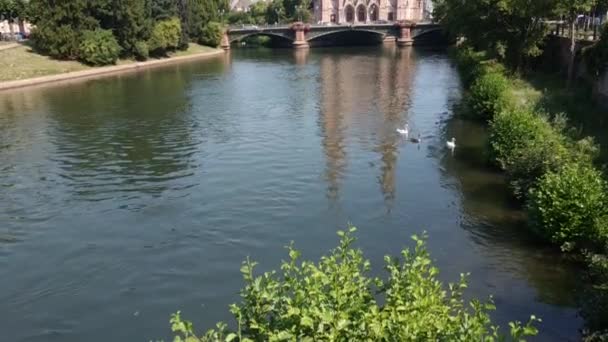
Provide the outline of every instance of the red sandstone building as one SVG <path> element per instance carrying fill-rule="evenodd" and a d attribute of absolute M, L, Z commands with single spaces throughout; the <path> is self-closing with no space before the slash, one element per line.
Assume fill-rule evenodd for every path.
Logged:
<path fill-rule="evenodd" d="M 425 13 L 425 2 L 430 0 L 314 0 L 314 10 L 315 22 L 320 23 L 349 24 L 359 24 L 388 21 L 420 21 L 424 19 Z"/>

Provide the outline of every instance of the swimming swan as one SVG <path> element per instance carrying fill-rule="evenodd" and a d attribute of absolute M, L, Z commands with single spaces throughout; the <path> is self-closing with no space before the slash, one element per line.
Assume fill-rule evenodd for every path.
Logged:
<path fill-rule="evenodd" d="M 398 127 L 397 131 L 399 134 L 407 136 L 409 133 L 409 125 L 407 124 L 406 123 L 403 129 L 399 129 Z"/>
<path fill-rule="evenodd" d="M 456 148 L 456 139 L 454 138 L 452 138 L 451 141 L 447 141 L 446 144 L 447 147 L 452 150 Z"/>

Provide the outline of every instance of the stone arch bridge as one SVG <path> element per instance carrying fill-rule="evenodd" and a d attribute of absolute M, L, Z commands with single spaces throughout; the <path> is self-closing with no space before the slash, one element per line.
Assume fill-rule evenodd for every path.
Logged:
<path fill-rule="evenodd" d="M 262 35 L 284 40 L 290 42 L 294 48 L 308 48 L 310 44 L 321 38 L 346 32 L 374 34 L 384 42 L 395 42 L 402 47 L 424 42 L 442 41 L 443 35 L 442 29 L 438 24 L 425 22 L 368 23 L 345 25 L 311 25 L 297 22 L 287 26 L 266 26 L 262 27 L 252 26 L 238 28 L 234 27 L 226 30 L 222 39 L 221 47 L 225 49 L 230 49 L 230 44 L 252 36 Z"/>

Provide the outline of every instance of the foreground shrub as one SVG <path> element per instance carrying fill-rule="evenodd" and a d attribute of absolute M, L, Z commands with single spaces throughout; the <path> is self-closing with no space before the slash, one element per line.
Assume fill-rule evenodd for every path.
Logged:
<path fill-rule="evenodd" d="M 453 55 L 456 59 L 457 65 L 460 72 L 461 78 L 466 88 L 470 87 L 473 82 L 477 76 L 475 70 L 478 67 L 485 57 L 483 53 L 475 51 L 472 47 L 461 47 L 456 49 Z"/>
<path fill-rule="evenodd" d="M 157 54 L 166 54 L 167 51 L 176 49 L 180 45 L 181 30 L 182 30 L 179 18 L 171 18 L 157 22 L 154 27 L 150 38 L 148 42 L 149 50 Z"/>
<path fill-rule="evenodd" d="M 460 282 L 444 287 L 437 278 L 438 270 L 432 264 L 424 239 L 414 238 L 416 245 L 414 250 L 403 250 L 400 261 L 386 257 L 387 268 L 389 276 L 387 281 L 369 277 L 370 263 L 365 260 L 361 251 L 352 247 L 354 227 L 347 232 L 338 232 L 341 237 L 339 246 L 318 262 L 299 261 L 300 253 L 290 246 L 289 259 L 281 264 L 282 276 L 273 271 L 256 278 L 253 274 L 255 263 L 246 260 L 241 269 L 246 284 L 241 293 L 242 301 L 241 305 L 231 305 L 231 311 L 237 320 L 238 330 L 233 333 L 227 332 L 225 324 L 221 324 L 198 339 L 194 334 L 192 324 L 182 320 L 179 312 L 171 317 L 172 329 L 177 335 L 175 341 L 417 341 L 494 341 L 499 339 L 497 327 L 492 325 L 489 312 L 495 308 L 491 302 L 481 304 L 477 299 L 466 304 L 461 295 L 466 286 L 465 276 L 461 277 Z M 510 335 L 519 342 L 526 336 L 535 335 L 537 331 L 531 324 L 536 320 L 533 316 L 529 324 L 511 323 Z M 377 301 L 378 294 L 382 295 L 380 306 Z"/>
<path fill-rule="evenodd" d="M 488 121 L 501 112 L 508 109 L 511 103 L 508 91 L 509 83 L 506 77 L 502 74 L 498 72 L 482 72 L 480 76 L 474 81 L 470 89 L 470 93 L 467 102 L 471 111 L 471 115 L 476 118 Z"/>
<path fill-rule="evenodd" d="M 92 65 L 104 65 L 115 64 L 118 59 L 121 49 L 117 41 L 110 30 L 97 29 L 93 31 L 89 30 L 83 32 L 83 38 L 79 48 L 79 58 L 85 63 Z"/>
<path fill-rule="evenodd" d="M 606 236 L 606 229 L 605 225 L 608 221 L 608 200 L 606 183 L 602 178 L 601 173 L 590 166 L 573 163 L 569 163 L 557 172 L 549 172 L 541 178 L 536 189 L 531 190 L 527 208 L 529 212 L 531 226 L 538 234 L 553 243 L 561 246 L 563 250 L 572 250 L 576 248 L 582 248 L 599 245 Z"/>
<path fill-rule="evenodd" d="M 135 43 L 134 48 L 134 55 L 136 59 L 140 61 L 144 61 L 148 59 L 149 57 L 149 48 L 147 43 L 142 41 L 140 41 Z"/>
<path fill-rule="evenodd" d="M 223 34 L 223 27 L 220 23 L 216 22 L 209 22 L 201 28 L 199 39 L 199 43 L 209 46 L 213 47 L 217 47 L 220 45 Z"/>

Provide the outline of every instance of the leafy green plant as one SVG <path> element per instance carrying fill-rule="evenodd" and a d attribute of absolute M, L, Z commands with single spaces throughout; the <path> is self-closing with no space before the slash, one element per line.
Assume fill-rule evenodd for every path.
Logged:
<path fill-rule="evenodd" d="M 115 64 L 118 59 L 121 50 L 120 46 L 110 30 L 97 29 L 93 31 L 87 31 L 83 32 L 83 38 L 79 46 L 79 58 L 85 63 L 92 65 L 104 65 Z"/>
<path fill-rule="evenodd" d="M 182 319 L 179 312 L 171 317 L 172 329 L 176 335 L 175 341 L 426 341 L 492 341 L 501 340 L 497 326 L 493 325 L 489 313 L 495 308 L 491 300 L 483 303 L 475 299 L 468 303 L 462 297 L 466 284 L 466 276 L 462 275 L 460 281 L 445 287 L 438 279 L 438 269 L 433 266 L 423 238 L 414 237 L 415 249 L 402 251 L 400 260 L 386 257 L 387 280 L 369 277 L 370 262 L 365 260 L 361 250 L 353 248 L 355 228 L 351 228 L 346 232 L 337 232 L 341 238 L 338 246 L 318 262 L 300 261 L 300 252 L 289 246 L 289 260 L 282 263 L 280 277 L 275 271 L 254 277 L 255 263 L 247 260 L 241 269 L 245 282 L 245 287 L 241 293 L 242 301 L 240 305 L 232 305 L 230 309 L 237 321 L 237 331 L 229 332 L 226 325 L 221 323 L 201 337 L 196 336 L 191 323 Z M 529 322 L 523 326 L 518 322 L 510 323 L 510 338 L 522 342 L 526 336 L 534 336 L 537 331 L 533 324 L 537 320 L 533 315 Z"/>
<path fill-rule="evenodd" d="M 137 60 L 142 61 L 146 61 L 149 57 L 149 48 L 147 43 L 143 41 L 140 41 L 135 43 L 134 48 L 134 54 Z"/>
<path fill-rule="evenodd" d="M 199 39 L 199 41 L 201 44 L 213 47 L 217 47 L 220 45 L 223 34 L 224 29 L 221 23 L 215 22 L 211 22 L 201 28 Z"/>
<path fill-rule="evenodd" d="M 181 34 L 181 26 L 179 18 L 171 18 L 164 20 L 158 21 L 153 28 L 151 36 L 148 42 L 149 50 L 157 54 L 165 54 L 169 50 L 174 50 L 179 46 Z"/>
<path fill-rule="evenodd" d="M 534 231 L 549 241 L 562 247 L 563 250 L 572 250 L 600 244 L 606 239 L 607 234 L 605 225 L 608 221 L 608 201 L 607 184 L 602 178 L 601 173 L 590 166 L 578 163 L 569 163 L 556 172 L 549 172 L 541 178 L 536 188 L 531 191 L 527 207 L 530 215 L 530 223 Z"/>
<path fill-rule="evenodd" d="M 501 112 L 508 109 L 511 103 L 508 91 L 509 82 L 505 76 L 498 72 L 482 72 L 480 76 L 474 81 L 470 89 L 470 93 L 467 99 L 467 103 L 473 117 L 488 121 Z"/>

